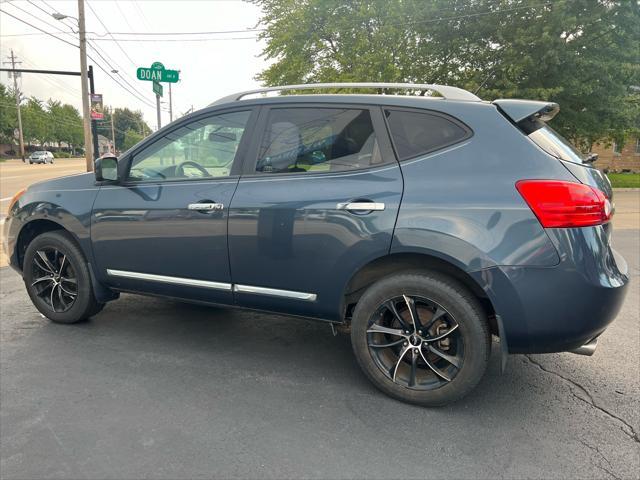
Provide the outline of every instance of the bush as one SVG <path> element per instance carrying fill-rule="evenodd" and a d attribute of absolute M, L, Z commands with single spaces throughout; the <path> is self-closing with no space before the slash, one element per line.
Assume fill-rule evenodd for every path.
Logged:
<path fill-rule="evenodd" d="M 53 152 L 54 158 L 71 158 L 71 154 L 68 152 L 61 151 L 59 152 Z"/>

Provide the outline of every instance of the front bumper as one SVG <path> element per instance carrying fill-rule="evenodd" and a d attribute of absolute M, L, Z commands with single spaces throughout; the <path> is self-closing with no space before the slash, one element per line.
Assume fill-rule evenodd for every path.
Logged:
<path fill-rule="evenodd" d="M 572 229 L 551 229 L 547 231 L 557 250 L 561 260 L 557 266 L 545 268 L 527 267 L 493 267 L 473 274 L 486 291 L 502 321 L 509 353 L 546 353 L 576 350 L 598 337 L 616 317 L 624 301 L 628 284 L 627 265 L 624 259 L 610 247 L 606 230 L 600 226 Z"/>

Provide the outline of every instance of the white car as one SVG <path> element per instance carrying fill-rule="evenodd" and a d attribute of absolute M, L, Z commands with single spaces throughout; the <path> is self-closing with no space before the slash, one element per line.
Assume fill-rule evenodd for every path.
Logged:
<path fill-rule="evenodd" d="M 47 151 L 36 151 L 29 156 L 29 164 L 40 163 L 45 163 L 43 164 L 49 163 L 54 164 L 54 156 L 51 152 Z"/>

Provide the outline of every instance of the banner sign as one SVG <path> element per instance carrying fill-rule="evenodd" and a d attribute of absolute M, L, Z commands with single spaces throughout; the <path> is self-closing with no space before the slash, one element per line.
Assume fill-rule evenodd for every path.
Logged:
<path fill-rule="evenodd" d="M 102 120 L 104 117 L 103 102 L 103 98 L 102 94 L 91 94 L 91 112 L 90 116 L 92 120 Z"/>

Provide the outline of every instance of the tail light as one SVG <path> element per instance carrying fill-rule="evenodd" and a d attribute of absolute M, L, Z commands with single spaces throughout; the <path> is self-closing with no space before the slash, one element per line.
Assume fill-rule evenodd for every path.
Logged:
<path fill-rule="evenodd" d="M 602 191 L 584 184 L 564 181 L 542 180 L 521 180 L 516 183 L 517 189 L 538 219 L 544 228 L 562 228 L 581 227 L 599 225 L 609 221 L 613 213 L 611 202 Z"/>

